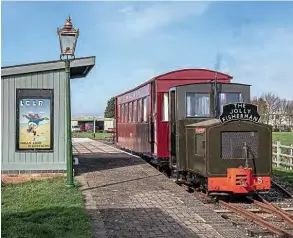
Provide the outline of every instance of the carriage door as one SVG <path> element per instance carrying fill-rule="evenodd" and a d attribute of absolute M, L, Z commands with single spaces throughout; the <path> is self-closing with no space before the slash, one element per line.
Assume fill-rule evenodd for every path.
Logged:
<path fill-rule="evenodd" d="M 174 168 L 172 167 L 176 165 L 176 92 L 177 91 L 173 90 L 169 92 L 169 117 L 170 125 L 169 123 L 170 129 L 169 127 L 170 145 L 170 168 Z"/>

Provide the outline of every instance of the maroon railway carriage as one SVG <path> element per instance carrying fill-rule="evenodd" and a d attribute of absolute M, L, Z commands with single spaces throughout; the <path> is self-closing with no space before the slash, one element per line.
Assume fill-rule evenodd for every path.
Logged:
<path fill-rule="evenodd" d="M 208 82 L 214 80 L 216 72 L 212 70 L 204 69 L 183 69 L 170 72 L 157 76 L 146 82 L 134 88 L 115 97 L 116 109 L 115 108 L 116 118 L 116 144 L 121 147 L 137 153 L 146 155 L 150 158 L 152 162 L 161 166 L 165 164 L 169 167 L 169 158 L 170 154 L 169 145 L 169 133 L 168 110 L 168 93 L 170 88 L 175 86 L 188 84 Z M 217 76 L 218 82 L 228 83 L 232 80 L 232 76 L 223 73 L 217 72 Z"/>

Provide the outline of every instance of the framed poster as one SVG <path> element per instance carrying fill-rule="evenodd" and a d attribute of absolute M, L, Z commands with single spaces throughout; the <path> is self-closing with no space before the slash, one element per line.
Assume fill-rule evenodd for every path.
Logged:
<path fill-rule="evenodd" d="M 53 138 L 54 126 L 54 113 L 53 106 L 54 108 L 53 99 L 54 101 L 53 93 L 53 89 L 16 89 L 16 150 L 21 151 L 53 151 L 54 137 Z"/>

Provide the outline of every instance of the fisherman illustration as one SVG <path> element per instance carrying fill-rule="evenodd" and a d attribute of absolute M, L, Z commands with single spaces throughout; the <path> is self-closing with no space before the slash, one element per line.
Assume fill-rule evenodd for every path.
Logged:
<path fill-rule="evenodd" d="M 22 116 L 28 119 L 28 126 L 27 133 L 33 133 L 35 137 L 36 135 L 36 130 L 38 127 L 40 122 L 44 120 L 49 120 L 49 118 L 48 117 L 44 117 L 42 118 L 37 114 L 27 114 L 29 115 L 24 115 Z"/>

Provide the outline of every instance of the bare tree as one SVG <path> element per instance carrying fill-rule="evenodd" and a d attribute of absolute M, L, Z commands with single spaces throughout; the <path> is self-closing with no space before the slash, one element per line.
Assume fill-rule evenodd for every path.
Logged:
<path fill-rule="evenodd" d="M 261 122 L 268 124 L 272 124 L 276 127 L 277 126 L 279 127 L 284 125 L 285 129 L 289 127 L 293 130 L 293 100 L 291 100 L 281 99 L 278 95 L 268 92 L 270 93 L 263 93 L 261 97 L 254 97 L 250 102 L 258 106 L 258 111 L 261 117 Z"/>
<path fill-rule="evenodd" d="M 270 119 L 274 119 L 274 115 L 278 113 L 278 111 L 280 104 L 280 99 L 276 94 L 272 93 L 265 93 L 260 97 L 266 102 L 267 106 L 267 113 L 268 115 L 266 119 L 266 123 L 269 124 L 270 120 Z"/>
<path fill-rule="evenodd" d="M 280 126 L 284 123 L 283 122 L 287 123 L 286 122 L 288 118 L 288 111 L 289 101 L 288 101 L 285 99 L 280 99 L 278 103 L 278 107 L 277 114 L 278 114 L 276 118 L 278 126 Z"/>
<path fill-rule="evenodd" d="M 263 98 L 254 97 L 251 101 L 251 103 L 257 105 L 258 107 L 258 113 L 259 113 L 261 117 L 260 121 L 263 123 L 268 123 L 268 111 L 267 104 Z"/>
<path fill-rule="evenodd" d="M 291 129 L 292 131 L 293 125 L 293 100 L 289 101 L 288 102 L 287 106 L 287 110 L 286 114 L 288 118 L 288 122 L 289 126 Z"/>

